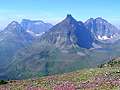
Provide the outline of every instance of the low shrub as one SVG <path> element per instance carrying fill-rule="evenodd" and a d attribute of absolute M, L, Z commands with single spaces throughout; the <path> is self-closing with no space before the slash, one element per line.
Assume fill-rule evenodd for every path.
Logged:
<path fill-rule="evenodd" d="M 7 84 L 7 81 L 3 80 L 0 80 L 0 85 L 5 84 Z"/>

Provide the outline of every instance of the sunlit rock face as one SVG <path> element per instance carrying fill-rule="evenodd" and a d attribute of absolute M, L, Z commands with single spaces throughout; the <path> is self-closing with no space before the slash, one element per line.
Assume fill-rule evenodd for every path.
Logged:
<path fill-rule="evenodd" d="M 95 38 L 95 39 L 100 40 L 106 40 L 111 42 L 114 41 L 118 40 L 120 38 L 119 35 L 120 37 L 119 33 L 120 35 L 120 30 L 115 27 L 115 26 L 111 24 L 107 21 L 103 19 L 100 17 L 99 17 L 95 19 L 92 18 L 88 19 L 85 23 L 85 25 L 87 28 L 88 29 L 91 31 Z"/>
<path fill-rule="evenodd" d="M 42 36 L 41 41 L 47 40 L 46 41 L 48 42 L 56 45 L 62 47 L 70 46 L 74 46 L 76 45 L 80 47 L 86 48 L 90 48 L 92 47 L 93 39 L 91 32 L 85 27 L 84 23 L 80 22 L 82 23 L 80 23 L 74 19 L 71 15 L 67 15 L 67 17 L 61 22 L 51 28 L 49 32 L 45 33 L 46 34 Z"/>

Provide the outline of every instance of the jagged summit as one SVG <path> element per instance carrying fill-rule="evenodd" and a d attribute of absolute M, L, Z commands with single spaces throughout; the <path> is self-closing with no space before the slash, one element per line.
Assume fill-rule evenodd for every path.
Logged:
<path fill-rule="evenodd" d="M 101 41 L 105 40 L 106 42 L 106 40 L 110 43 L 117 40 L 116 38 L 119 38 L 119 30 L 113 25 L 106 20 L 101 17 L 97 17 L 96 19 L 88 19 L 85 23 L 85 27 L 86 25 L 87 29 L 91 31 L 91 32 L 97 40 L 103 40 Z"/>
<path fill-rule="evenodd" d="M 71 14 L 67 14 L 67 18 L 71 18 L 73 16 Z"/>
<path fill-rule="evenodd" d="M 66 19 L 74 19 L 74 18 L 71 14 L 67 14 Z"/>
<path fill-rule="evenodd" d="M 70 24 L 74 22 L 74 23 L 77 22 L 74 17 L 73 18 L 71 14 L 67 14 L 66 18 L 63 20 Z"/>
<path fill-rule="evenodd" d="M 76 45 L 83 48 L 88 48 L 88 49 L 92 47 L 93 38 L 92 37 L 90 32 L 86 28 L 84 25 L 84 23 L 80 22 L 79 22 L 72 17 L 72 15 L 68 14 L 66 18 L 62 21 L 56 25 L 52 28 L 51 28 L 49 32 L 48 32 L 44 35 L 43 35 L 41 39 L 42 43 L 43 41 L 53 44 L 51 45 L 56 45 L 54 46 L 62 48 L 75 47 L 76 49 Z"/>

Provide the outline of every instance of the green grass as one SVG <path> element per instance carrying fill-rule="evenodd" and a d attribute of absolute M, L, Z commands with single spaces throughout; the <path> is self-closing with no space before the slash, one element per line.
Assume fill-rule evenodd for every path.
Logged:
<path fill-rule="evenodd" d="M 111 79 L 115 78 L 116 79 L 120 79 L 120 73 L 117 72 L 120 71 L 120 67 L 106 67 L 104 68 L 88 69 L 86 69 L 74 72 L 62 74 L 60 75 L 49 76 L 41 78 L 34 79 L 24 80 L 12 81 L 7 84 L 8 85 L 7 87 L 12 89 L 10 90 L 25 90 L 25 88 L 30 86 L 31 87 L 35 87 L 44 88 L 46 90 L 53 90 L 53 88 L 54 86 L 62 84 L 66 82 L 69 82 L 76 86 L 76 90 L 119 90 L 118 87 L 119 89 L 120 84 L 116 85 L 117 84 L 111 84 L 111 80 L 109 83 L 109 78 Z M 89 84 L 91 82 L 96 83 L 95 78 L 98 78 L 99 76 L 101 80 L 104 76 L 105 79 L 108 79 L 108 81 L 105 81 L 105 80 L 98 82 L 102 84 L 99 85 L 99 84 L 96 86 L 87 88 L 83 87 L 81 87 L 81 89 L 79 89 L 80 87 L 79 86 L 83 83 Z"/>
<path fill-rule="evenodd" d="M 0 86 L 0 90 L 2 89 L 4 90 L 6 88 L 12 90 L 25 90 L 29 88 L 32 88 L 32 90 L 40 88 L 43 90 L 56 90 L 58 89 L 53 89 L 59 87 L 63 88 L 64 85 L 64 88 L 69 88 L 65 86 L 68 85 L 72 85 L 68 87 L 73 87 L 74 89 L 72 90 L 119 90 L 120 88 L 120 68 L 118 64 L 120 64 L 120 63 L 115 63 L 120 61 L 120 59 L 111 60 L 111 61 L 102 65 L 104 66 L 100 68 L 96 68 L 86 69 L 80 70 L 68 73 L 61 74 L 57 75 L 43 77 L 31 79 L 25 80 L 18 80 L 8 81 L 8 83 Z M 62 89 L 64 90 L 70 90 L 68 89 Z M 112 62 L 112 66 L 110 66 L 111 64 Z M 63 85 L 62 87 L 60 86 Z"/>

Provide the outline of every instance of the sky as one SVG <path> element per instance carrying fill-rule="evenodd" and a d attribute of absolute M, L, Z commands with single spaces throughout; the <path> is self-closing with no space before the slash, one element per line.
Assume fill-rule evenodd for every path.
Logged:
<path fill-rule="evenodd" d="M 16 21 L 21 22 L 22 19 L 40 20 L 54 24 L 55 24 L 62 20 L 66 17 L 67 14 L 72 14 L 73 17 L 78 20 L 83 21 L 84 21 L 92 17 L 92 18 L 101 17 L 107 20 L 115 25 L 119 26 L 120 24 L 120 0 L 0 0 L 0 29 L 3 29 L 9 23 L 12 21 Z"/>

